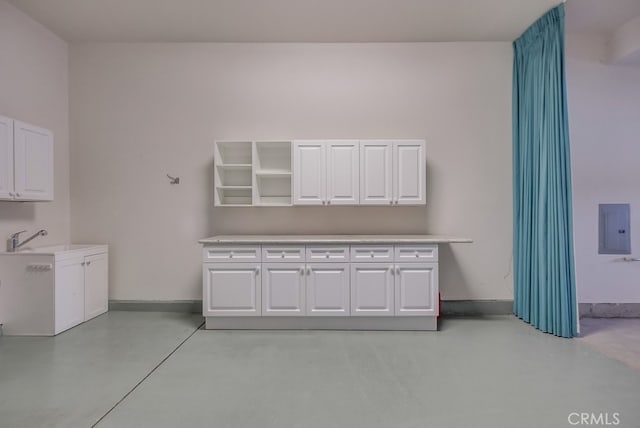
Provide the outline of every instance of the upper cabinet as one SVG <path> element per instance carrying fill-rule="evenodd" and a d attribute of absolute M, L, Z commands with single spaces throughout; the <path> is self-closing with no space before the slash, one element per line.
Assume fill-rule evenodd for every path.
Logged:
<path fill-rule="evenodd" d="M 303 205 L 319 206 L 340 205 L 425 205 L 426 171 L 425 140 L 294 140 L 296 141 L 216 142 L 215 159 L 215 190 L 214 205 L 219 206 L 280 206 Z"/>
<path fill-rule="evenodd" d="M 360 205 L 424 205 L 426 201 L 425 191 L 426 185 L 426 172 L 425 141 L 421 140 L 367 140 L 361 141 L 360 150 Z"/>
<path fill-rule="evenodd" d="M 51 131 L 22 122 L 4 117 L 0 117 L 0 199 L 4 200 L 25 201 L 53 201 L 53 136 Z"/>
<path fill-rule="evenodd" d="M 300 140 L 294 142 L 293 150 L 294 154 L 294 205 L 357 205 L 359 201 L 359 142 L 352 140 L 332 140 L 328 141 L 308 140 Z"/>

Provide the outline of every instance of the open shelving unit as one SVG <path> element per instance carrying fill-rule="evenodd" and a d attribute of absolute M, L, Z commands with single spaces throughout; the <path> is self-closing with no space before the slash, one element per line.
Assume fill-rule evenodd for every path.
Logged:
<path fill-rule="evenodd" d="M 215 188 L 214 205 L 224 207 L 253 206 L 292 206 L 292 170 L 291 153 L 292 145 L 291 141 L 219 141 L 215 143 L 214 168 L 214 184 Z"/>
<path fill-rule="evenodd" d="M 291 157 L 291 141 L 263 141 L 254 143 L 254 165 L 255 169 L 254 180 L 254 205 L 261 206 L 287 206 L 292 204 L 292 180 Z"/>
<path fill-rule="evenodd" d="M 248 141 L 241 141 L 237 142 L 215 142 L 214 165 L 214 184 L 215 188 L 214 197 L 214 206 L 251 206 L 253 201 L 252 186 L 252 142 Z"/>

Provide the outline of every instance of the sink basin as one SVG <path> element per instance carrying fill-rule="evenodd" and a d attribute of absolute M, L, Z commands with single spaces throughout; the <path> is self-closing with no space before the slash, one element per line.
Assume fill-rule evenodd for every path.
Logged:
<path fill-rule="evenodd" d="M 28 247 L 20 249 L 14 253 L 6 253 L 9 254 L 39 254 L 48 255 L 65 252 L 72 251 L 82 250 L 95 247 L 98 245 L 92 244 L 59 244 L 57 245 L 53 245 L 38 247 Z"/>

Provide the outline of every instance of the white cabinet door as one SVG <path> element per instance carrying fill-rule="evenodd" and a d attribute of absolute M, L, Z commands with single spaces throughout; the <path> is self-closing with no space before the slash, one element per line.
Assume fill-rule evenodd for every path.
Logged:
<path fill-rule="evenodd" d="M 426 185 L 426 180 L 425 176 L 426 170 L 425 147 L 425 142 L 421 140 L 409 140 L 405 141 L 396 141 L 393 145 L 393 162 L 394 178 L 393 182 L 394 204 L 399 205 L 420 205 L 426 203 L 425 189 Z"/>
<path fill-rule="evenodd" d="M 395 279 L 395 316 L 436 316 L 438 313 L 438 263 L 403 263 L 397 265 Z"/>
<path fill-rule="evenodd" d="M 84 322 L 84 257 L 77 257 L 55 263 L 55 317 L 54 323 L 55 327 L 54 335 Z"/>
<path fill-rule="evenodd" d="M 263 263 L 262 292 L 262 316 L 298 316 L 305 315 L 306 311 L 304 264 L 296 263 Z"/>
<path fill-rule="evenodd" d="M 393 265 L 384 263 L 359 263 L 351 265 L 351 316 L 392 316 L 394 313 L 394 296 Z"/>
<path fill-rule="evenodd" d="M 14 176 L 15 200 L 53 200 L 53 136 L 50 131 L 14 120 Z"/>
<path fill-rule="evenodd" d="M 393 143 L 390 141 L 369 141 L 363 140 L 360 144 L 360 205 L 392 205 L 393 162 L 392 159 Z"/>
<path fill-rule="evenodd" d="M 259 316 L 261 312 L 260 264 L 252 263 L 205 263 L 203 267 L 203 316 Z"/>
<path fill-rule="evenodd" d="M 355 205 L 359 204 L 359 141 L 347 140 L 342 141 L 331 141 L 327 142 L 326 150 L 327 164 L 327 184 L 326 199 L 328 205 Z"/>
<path fill-rule="evenodd" d="M 294 163 L 293 168 L 293 176 L 294 180 L 293 187 L 294 196 L 293 205 L 321 205 L 325 202 L 326 194 L 326 151 L 324 141 L 306 141 L 294 141 L 293 148 Z"/>
<path fill-rule="evenodd" d="M 307 277 L 306 281 L 307 301 L 307 315 L 312 316 L 349 316 L 350 311 L 349 304 L 349 279 L 350 275 L 348 263 L 320 263 L 307 265 Z"/>
<path fill-rule="evenodd" d="M 108 254 L 104 253 L 85 257 L 84 283 L 85 287 L 84 296 L 84 322 L 104 313 L 108 311 Z"/>
<path fill-rule="evenodd" d="M 14 175 L 13 168 L 14 164 L 13 143 L 14 139 L 13 134 L 13 120 L 3 116 L 0 116 L 0 199 L 7 199 L 12 200 L 14 197 Z"/>

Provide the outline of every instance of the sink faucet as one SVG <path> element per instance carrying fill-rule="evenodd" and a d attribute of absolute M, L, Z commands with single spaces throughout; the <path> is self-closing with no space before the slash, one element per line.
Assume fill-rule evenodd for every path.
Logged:
<path fill-rule="evenodd" d="M 19 236 L 20 234 L 26 232 L 26 230 L 20 231 L 12 234 L 7 243 L 7 252 L 16 252 L 18 249 L 37 237 L 40 236 L 45 236 L 49 233 L 45 229 L 41 229 L 34 234 L 28 238 L 21 242 L 20 243 Z"/>

